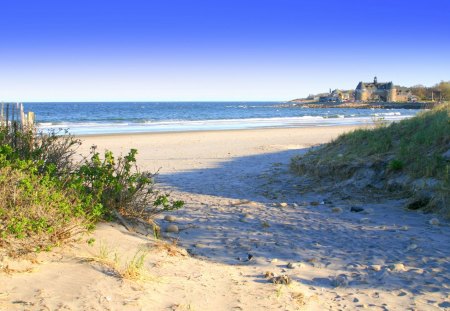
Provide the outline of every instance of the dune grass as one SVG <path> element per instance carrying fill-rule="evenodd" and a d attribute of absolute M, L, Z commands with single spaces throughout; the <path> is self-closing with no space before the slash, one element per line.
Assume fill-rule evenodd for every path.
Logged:
<path fill-rule="evenodd" d="M 450 169 L 450 162 L 443 156 L 450 148 L 450 103 L 444 103 L 429 111 L 422 112 L 412 118 L 389 124 L 382 122 L 377 122 L 374 129 L 359 129 L 342 135 L 330 143 L 315 149 L 305 155 L 293 158 L 291 164 L 291 169 L 298 174 L 307 174 L 322 178 L 326 177 L 333 178 L 350 178 L 358 168 L 371 166 L 382 172 L 385 177 L 395 174 L 404 174 L 416 179 L 423 178 L 437 180 L 442 194 L 449 191 L 450 179 L 449 175 Z"/>

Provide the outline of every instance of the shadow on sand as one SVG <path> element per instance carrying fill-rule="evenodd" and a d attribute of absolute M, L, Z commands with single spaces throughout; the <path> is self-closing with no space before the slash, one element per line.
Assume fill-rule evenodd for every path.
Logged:
<path fill-rule="evenodd" d="M 426 224 L 426 215 L 403 211 L 401 201 L 388 201 L 381 203 L 360 202 L 352 203 L 364 207 L 365 213 L 350 213 L 351 204 L 326 194 L 300 194 L 300 178 L 289 173 L 289 162 L 293 156 L 304 153 L 307 149 L 303 149 L 236 158 L 221 163 L 215 167 L 160 175 L 160 181 L 186 200 L 186 207 L 176 212 L 177 224 L 181 229 L 179 235 L 174 236 L 192 255 L 213 261 L 236 265 L 253 265 L 279 273 L 286 268 L 286 262 L 301 262 L 305 268 L 329 273 L 328 277 L 303 278 L 301 268 L 286 271 L 293 279 L 312 286 L 332 288 L 338 285 L 335 277 L 344 274 L 340 279 L 346 287 L 375 288 L 381 286 L 391 290 L 406 288 L 416 294 L 450 289 L 450 248 L 442 247 L 444 241 L 450 242 L 450 232 Z M 402 263 L 408 271 L 397 271 L 392 266 L 397 263 Z M 254 273 L 254 281 L 262 281 L 260 274 Z M 328 203 L 318 205 L 309 203 L 324 200 Z M 288 202 L 288 207 L 279 207 L 279 202 Z M 342 209 L 340 213 L 332 213 L 335 207 Z M 380 270 L 370 268 L 374 265 L 380 265 Z M 276 258 L 278 263 L 272 262 Z"/>

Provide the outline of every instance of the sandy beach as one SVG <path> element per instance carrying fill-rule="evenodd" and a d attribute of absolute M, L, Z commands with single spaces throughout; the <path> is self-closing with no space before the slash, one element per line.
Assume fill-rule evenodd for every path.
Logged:
<path fill-rule="evenodd" d="M 302 180 L 289 172 L 289 161 L 293 156 L 306 152 L 308 148 L 327 142 L 355 126 L 249 130 L 91 136 L 79 137 L 84 141 L 79 153 L 87 154 L 91 145 L 96 145 L 99 151 L 110 150 L 116 154 L 125 153 L 131 148 L 138 149 L 138 163 L 141 170 L 159 171 L 157 179 L 159 189 L 171 192 L 171 197 L 185 201 L 184 208 L 171 213 L 171 219 L 159 214 L 156 220 L 161 227 L 163 238 L 157 241 L 153 237 L 127 231 L 122 225 L 102 222 L 92 234 L 84 235 L 71 244 L 20 262 L 0 262 L 5 272 L 0 272 L 0 310 L 450 310 L 450 231 L 447 221 L 431 222 L 435 215 L 404 210 L 405 201 L 397 199 L 371 200 L 343 192 L 305 191 Z M 119 278 L 104 262 L 115 259 L 123 265 L 139 251 L 147 251 L 144 267 L 148 274 L 142 282 Z M 276 276 L 287 275 L 292 282 L 288 285 L 270 283 L 271 275 Z M 167 232 L 169 225 L 176 225 L 178 232 Z"/>

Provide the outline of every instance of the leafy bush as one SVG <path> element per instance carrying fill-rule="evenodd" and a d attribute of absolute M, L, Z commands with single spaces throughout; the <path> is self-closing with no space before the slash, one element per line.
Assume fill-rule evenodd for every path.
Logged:
<path fill-rule="evenodd" d="M 0 127 L 0 254 L 2 248 L 11 254 L 21 254 L 32 251 L 46 250 L 68 239 L 78 232 L 89 229 L 99 220 L 125 216 L 137 217 L 149 222 L 155 214 L 181 208 L 184 202 L 171 200 L 168 194 L 155 190 L 154 174 L 139 171 L 136 162 L 137 150 L 133 149 L 125 156 L 114 157 L 112 152 L 106 150 L 103 159 L 93 146 L 89 156 L 80 161 L 75 160 L 76 148 L 82 143 L 66 132 L 36 133 L 34 129 L 22 129 L 13 124 Z"/>
<path fill-rule="evenodd" d="M 168 194 L 158 192 L 154 188 L 154 174 L 146 172 L 140 172 L 136 164 L 136 158 L 137 150 L 133 149 L 125 156 L 116 159 L 111 151 L 106 151 L 102 160 L 94 145 L 89 157 L 85 159 L 72 176 L 71 183 L 71 187 L 91 198 L 103 206 L 102 216 L 114 216 L 110 213 L 119 212 L 123 215 L 145 219 L 150 219 L 156 214 L 164 211 L 168 211 L 180 208 L 184 203 L 180 201 L 171 201 Z"/>
<path fill-rule="evenodd" d="M 0 248 L 8 249 L 9 253 L 20 254 L 32 251 L 48 250 L 52 246 L 70 238 L 75 234 L 89 227 L 89 220 L 85 217 L 84 204 L 80 200 L 76 192 L 61 188 L 58 182 L 47 174 L 37 174 L 34 164 L 27 161 L 9 166 L 4 162 L 1 163 L 0 174 Z"/>

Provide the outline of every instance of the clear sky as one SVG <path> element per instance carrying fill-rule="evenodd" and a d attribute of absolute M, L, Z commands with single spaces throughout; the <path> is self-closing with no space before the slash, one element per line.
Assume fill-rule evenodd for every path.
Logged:
<path fill-rule="evenodd" d="M 85 101 L 260 100 L 287 100 L 337 88 L 349 89 L 355 87 L 358 81 L 371 81 L 376 74 L 379 81 L 388 81 L 407 86 L 418 84 L 431 85 L 442 80 L 450 80 L 450 0 L 415 1 L 411 0 L 309 0 L 157 0 L 98 1 L 94 0 L 60 1 L 37 0 L 0 0 L 0 101 Z"/>

